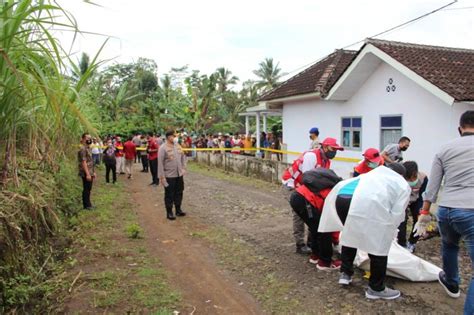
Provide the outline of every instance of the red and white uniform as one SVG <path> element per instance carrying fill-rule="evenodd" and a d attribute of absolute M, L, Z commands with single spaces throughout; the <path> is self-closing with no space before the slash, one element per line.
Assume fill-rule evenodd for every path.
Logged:
<path fill-rule="evenodd" d="M 331 161 L 325 157 L 320 148 L 315 150 L 307 151 L 302 154 L 299 158 L 294 161 L 292 165 L 285 171 L 282 177 L 282 183 L 288 187 L 293 188 L 297 187 L 301 185 L 302 176 L 305 172 L 317 167 L 321 167 L 329 169 L 331 164 Z"/>

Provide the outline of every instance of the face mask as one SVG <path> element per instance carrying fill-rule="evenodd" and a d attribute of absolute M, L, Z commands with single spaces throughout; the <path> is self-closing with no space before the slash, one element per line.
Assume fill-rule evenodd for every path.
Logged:
<path fill-rule="evenodd" d="M 399 149 L 402 151 L 405 151 L 409 148 L 407 147 L 403 147 Z"/>
<path fill-rule="evenodd" d="M 418 179 L 414 180 L 416 181 L 408 181 L 409 186 L 412 187 L 416 186 L 418 182 Z"/>
<path fill-rule="evenodd" d="M 173 140 L 174 144 L 178 144 L 179 140 L 179 139 L 175 137 Z"/>
<path fill-rule="evenodd" d="M 329 151 L 325 153 L 325 154 L 328 159 L 332 159 L 336 156 L 337 152 L 338 151 Z"/>
<path fill-rule="evenodd" d="M 108 147 L 112 147 L 113 145 L 114 144 L 110 143 L 109 142 Z"/>
<path fill-rule="evenodd" d="M 92 140 L 88 139 L 90 140 L 86 140 L 86 144 L 88 145 L 92 144 Z"/>
<path fill-rule="evenodd" d="M 379 164 L 375 162 L 367 162 L 368 167 L 372 169 L 376 169 L 374 168 L 378 167 Z"/>

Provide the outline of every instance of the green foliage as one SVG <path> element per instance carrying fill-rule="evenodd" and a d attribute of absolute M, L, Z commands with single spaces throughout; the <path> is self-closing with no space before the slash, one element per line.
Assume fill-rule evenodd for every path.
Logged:
<path fill-rule="evenodd" d="M 143 230 L 137 223 L 131 223 L 126 226 L 126 232 L 128 237 L 132 239 L 135 239 L 142 238 Z"/>
<path fill-rule="evenodd" d="M 279 81 L 286 73 L 282 73 L 280 66 L 279 68 L 279 63 L 274 64 L 273 58 L 264 58 L 266 59 L 259 64 L 259 69 L 254 70 L 254 74 L 261 79 L 256 83 L 259 87 L 264 89 L 264 91 L 268 91 L 274 88 L 278 85 Z"/>
<path fill-rule="evenodd" d="M 258 105 L 257 99 L 263 90 L 276 86 L 282 75 L 280 67 L 274 64 L 272 59 L 266 59 L 255 72 L 261 79 L 257 82 L 249 80 L 243 83 L 240 91 L 235 89 L 239 79 L 227 68 L 221 67 L 209 75 L 203 74 L 198 70 L 189 71 L 187 66 L 176 68 L 158 78 L 156 74 L 157 65 L 151 60 L 140 58 L 137 62 L 125 64 L 115 64 L 106 68 L 95 77 L 91 87 L 96 93 L 89 95 L 91 103 L 96 104 L 99 110 L 101 119 L 96 125 L 104 134 L 128 134 L 137 132 L 162 131 L 172 128 L 179 129 L 184 128 L 189 131 L 206 132 L 232 132 L 243 131 L 243 119 L 238 114 L 245 111 L 247 107 Z"/>

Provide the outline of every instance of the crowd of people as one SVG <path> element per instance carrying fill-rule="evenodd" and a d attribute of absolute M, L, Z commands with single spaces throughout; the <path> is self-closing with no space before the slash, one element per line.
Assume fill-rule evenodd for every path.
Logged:
<path fill-rule="evenodd" d="M 364 151 L 362 161 L 355 166 L 351 178 L 343 180 L 331 168 L 331 162 L 342 148 L 332 136 L 319 141 L 319 129 L 315 127 L 309 131 L 311 141 L 306 152 L 300 155 L 282 175 L 282 190 L 293 211 L 293 231 L 297 254 L 309 255 L 309 262 L 316 265 L 319 270 L 340 270 L 339 285 L 350 285 L 354 272 L 354 261 L 358 249 L 367 252 L 370 259 L 370 272 L 369 285 L 365 293 L 368 299 L 396 299 L 401 295 L 400 291 L 386 287 L 385 282 L 389 250 L 394 239 L 411 253 L 415 252 L 419 237 L 424 235 L 431 220 L 430 204 L 438 202 L 437 220 L 442 240 L 443 271 L 439 275 L 439 281 L 450 297 L 460 297 L 458 263 L 459 242 L 464 239 L 472 262 L 474 259 L 474 111 L 467 111 L 461 116 L 459 129 L 460 137 L 443 146 L 434 159 L 430 177 L 420 171 L 415 161 L 404 161 L 403 153 L 410 148 L 411 140 L 404 136 L 397 143 L 389 145 L 381 152 L 375 148 L 368 148 Z M 256 138 L 250 135 L 226 134 L 191 136 L 184 132 L 167 131 L 163 138 L 160 134 L 137 135 L 131 136 L 123 143 L 120 136 L 108 136 L 102 143 L 88 134 L 83 134 L 78 155 L 79 173 L 83 183 L 83 205 L 85 209 L 94 209 L 89 198 L 95 176 L 95 167 L 102 162 L 106 165 L 106 183 L 117 181 L 117 174 L 126 174 L 128 179 L 132 179 L 132 163 L 142 163 L 142 171 L 151 173 L 151 185 L 156 186 L 161 183 L 165 188 L 164 201 L 167 219 L 175 220 L 177 216 L 185 216 L 182 205 L 186 167 L 186 155 L 192 155 L 193 151 L 186 148 L 210 149 L 216 154 L 225 153 L 255 155 Z M 280 137 L 262 133 L 260 142 L 262 147 L 280 149 Z M 465 308 L 466 314 L 474 314 L 474 284 L 472 280 L 467 293 Z M 444 187 L 440 201 L 437 196 L 444 178 Z M 335 249 L 340 252 L 340 259 L 333 259 Z M 413 223 L 407 235 L 409 215 Z"/>
<path fill-rule="evenodd" d="M 105 183 L 110 184 L 110 175 L 112 175 L 112 184 L 116 183 L 118 178 L 117 174 L 126 176 L 130 181 L 133 177 L 132 172 L 134 163 L 141 163 L 143 172 L 151 174 L 151 186 L 157 186 L 161 183 L 164 187 L 165 193 L 164 199 L 167 219 L 175 220 L 177 216 L 185 216 L 186 214 L 181 207 L 182 203 L 184 187 L 184 181 L 183 177 L 186 172 L 186 157 L 175 131 L 168 131 L 163 138 L 160 134 L 150 133 L 146 135 L 137 134 L 129 137 L 123 143 L 121 136 L 107 136 L 102 142 L 85 132 L 81 137 L 81 148 L 78 153 L 79 174 L 83 182 L 83 190 L 82 197 L 84 209 L 90 210 L 94 209 L 90 198 L 93 182 L 96 176 L 95 168 L 103 162 L 105 166 Z"/>

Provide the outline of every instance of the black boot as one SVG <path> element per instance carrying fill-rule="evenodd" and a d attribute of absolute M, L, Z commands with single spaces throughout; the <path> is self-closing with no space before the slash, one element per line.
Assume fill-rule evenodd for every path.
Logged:
<path fill-rule="evenodd" d="M 187 213 L 183 212 L 179 207 L 176 211 L 176 216 L 185 216 L 186 214 Z"/>
<path fill-rule="evenodd" d="M 175 220 L 176 218 L 173 214 L 172 210 L 167 210 L 167 219 L 170 220 Z"/>
<path fill-rule="evenodd" d="M 312 251 L 310 247 L 309 247 L 305 244 L 297 244 L 296 247 L 296 253 L 303 255 L 308 255 L 312 253 Z"/>

